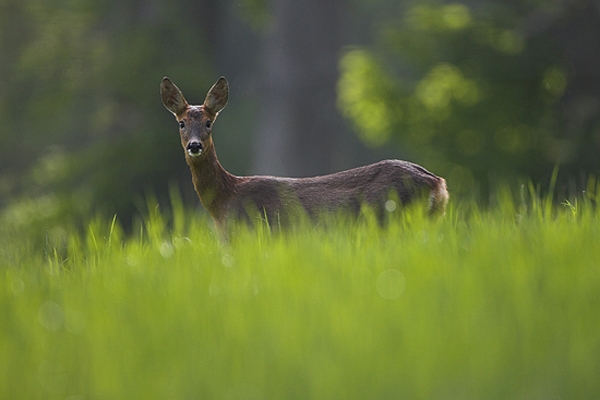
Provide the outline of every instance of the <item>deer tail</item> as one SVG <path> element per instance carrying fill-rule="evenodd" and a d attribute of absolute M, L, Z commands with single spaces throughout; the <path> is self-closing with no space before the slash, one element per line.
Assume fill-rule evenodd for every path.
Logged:
<path fill-rule="evenodd" d="M 446 182 L 444 178 L 439 178 L 439 179 L 434 187 L 431 191 L 429 197 L 429 210 L 430 214 L 438 214 L 444 215 L 445 211 L 449 198 L 449 194 L 446 186 Z"/>

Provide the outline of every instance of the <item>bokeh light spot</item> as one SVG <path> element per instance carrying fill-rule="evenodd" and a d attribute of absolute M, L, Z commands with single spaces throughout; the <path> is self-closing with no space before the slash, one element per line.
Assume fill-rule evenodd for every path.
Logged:
<path fill-rule="evenodd" d="M 463 29 L 467 27 L 471 24 L 472 20 L 470 12 L 468 7 L 461 3 L 452 3 L 444 6 L 442 10 L 443 14 L 443 20 L 447 28 L 454 30 L 458 30 Z"/>
<path fill-rule="evenodd" d="M 559 97 L 563 95 L 568 83 L 565 71 L 561 67 L 555 66 L 547 69 L 544 73 L 542 81 L 542 87 L 550 94 L 555 97 Z"/>
<path fill-rule="evenodd" d="M 390 213 L 395 211 L 397 207 L 397 205 L 395 201 L 390 199 L 385 202 L 385 209 Z"/>
<path fill-rule="evenodd" d="M 382 272 L 378 277 L 376 281 L 376 289 L 379 295 L 383 298 L 389 300 L 393 300 L 399 298 L 404 292 L 406 287 L 405 278 L 403 274 L 396 269 L 389 269 Z"/>
<path fill-rule="evenodd" d="M 40 307 L 38 313 L 38 317 L 39 321 L 44 328 L 50 331 L 58 331 L 61 327 L 64 321 L 64 314 L 60 306 L 56 303 L 52 301 L 45 301 Z"/>

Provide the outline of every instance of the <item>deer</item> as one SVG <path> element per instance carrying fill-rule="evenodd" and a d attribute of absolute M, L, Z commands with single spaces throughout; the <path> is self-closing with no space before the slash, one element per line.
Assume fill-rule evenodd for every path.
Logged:
<path fill-rule="evenodd" d="M 395 160 L 384 160 L 368 165 L 326 175 L 298 178 L 267 176 L 237 176 L 226 171 L 217 158 L 212 132 L 217 117 L 227 104 L 229 96 L 229 85 L 225 77 L 220 77 L 209 90 L 202 105 L 189 105 L 182 92 L 167 76 L 160 83 L 160 92 L 163 105 L 174 115 L 179 125 L 179 132 L 186 162 L 190 168 L 194 188 L 201 203 L 213 219 L 217 232 L 227 241 L 228 222 L 239 219 L 250 221 L 256 217 L 271 223 L 291 220 L 291 216 L 299 209 L 310 217 L 317 217 L 324 213 L 346 212 L 358 216 L 363 205 L 369 206 L 380 215 L 385 214 L 385 209 L 395 208 L 395 203 L 390 203 L 393 195 L 403 207 L 419 199 L 428 200 L 427 211 L 430 215 L 444 214 L 449 195 L 444 178 L 435 175 L 419 165 L 407 161 Z"/>

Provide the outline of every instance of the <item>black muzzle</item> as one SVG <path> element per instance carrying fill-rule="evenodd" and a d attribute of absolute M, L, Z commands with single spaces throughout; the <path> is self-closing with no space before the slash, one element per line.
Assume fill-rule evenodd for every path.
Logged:
<path fill-rule="evenodd" d="M 203 148 L 201 143 L 200 142 L 192 141 L 193 142 L 189 142 L 186 149 L 188 153 L 191 157 L 195 157 L 199 156 L 202 152 Z"/>

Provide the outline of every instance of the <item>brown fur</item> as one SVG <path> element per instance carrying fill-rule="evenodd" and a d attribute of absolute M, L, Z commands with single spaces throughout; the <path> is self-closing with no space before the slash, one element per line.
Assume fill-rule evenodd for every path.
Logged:
<path fill-rule="evenodd" d="M 406 205 L 417 199 L 429 196 L 429 212 L 443 214 L 449 197 L 444 179 L 435 175 L 418 165 L 406 161 L 388 160 L 328 175 L 306 178 L 287 178 L 267 176 L 255 176 L 241 177 L 230 174 L 219 163 L 212 138 L 212 126 L 219 112 L 227 105 L 228 93 L 228 83 L 222 76 L 210 89 L 202 106 L 190 106 L 179 89 L 166 76 L 161 83 L 161 97 L 166 108 L 184 125 L 180 130 L 181 141 L 187 162 L 191 170 L 194 187 L 203 206 L 207 209 L 221 233 L 225 233 L 227 219 L 240 218 L 250 219 L 253 211 L 271 221 L 287 220 L 291 212 L 299 206 L 311 216 L 324 212 L 333 212 L 344 210 L 357 214 L 362 204 L 367 204 L 379 213 L 383 213 L 383 208 L 391 192 L 395 192 L 402 205 Z M 200 142 L 202 150 L 199 155 L 192 155 L 187 146 L 193 142 Z"/>

